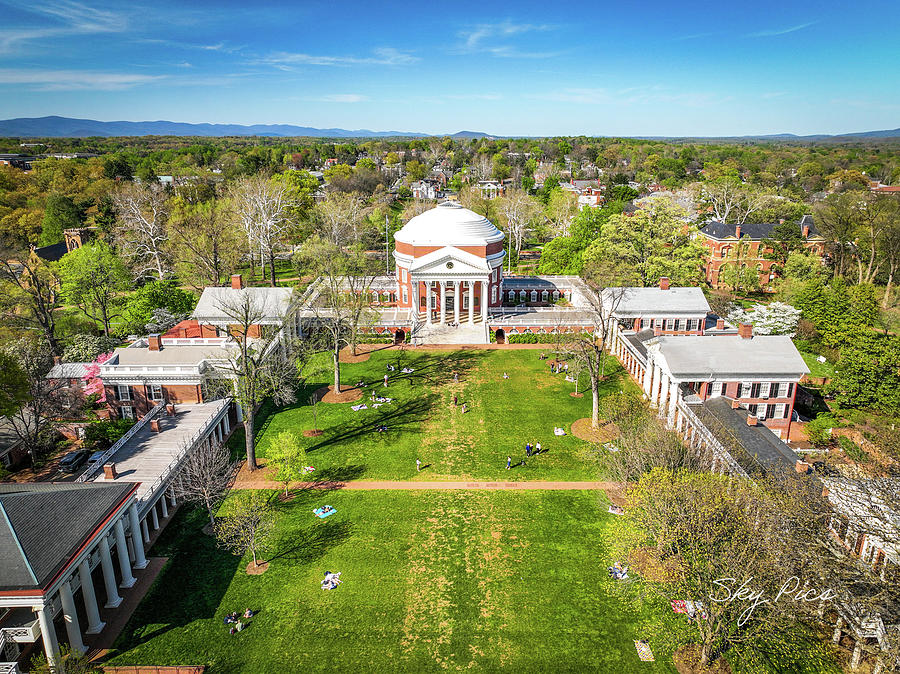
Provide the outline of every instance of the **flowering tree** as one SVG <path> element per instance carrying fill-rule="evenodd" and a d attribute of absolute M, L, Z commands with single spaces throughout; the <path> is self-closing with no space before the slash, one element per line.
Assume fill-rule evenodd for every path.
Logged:
<path fill-rule="evenodd" d="M 776 335 L 793 334 L 796 330 L 802 311 L 788 304 L 776 301 L 766 305 L 757 304 L 749 311 L 739 307 L 727 315 L 727 320 L 733 324 L 748 323 L 753 325 L 755 333 L 759 335 Z"/>
<path fill-rule="evenodd" d="M 98 394 L 97 402 L 106 402 L 106 397 L 104 384 L 99 375 L 100 369 L 100 365 L 107 361 L 113 355 L 113 352 L 101 354 L 88 365 L 82 379 L 86 383 L 83 390 L 86 395 Z"/>

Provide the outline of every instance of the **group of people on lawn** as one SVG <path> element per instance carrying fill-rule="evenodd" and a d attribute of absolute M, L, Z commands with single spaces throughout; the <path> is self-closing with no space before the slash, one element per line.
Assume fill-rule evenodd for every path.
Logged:
<path fill-rule="evenodd" d="M 250 623 L 243 620 L 248 620 L 258 613 L 260 611 L 254 611 L 249 608 L 247 608 L 244 613 L 240 615 L 236 612 L 233 612 L 226 615 L 223 622 L 226 626 L 230 625 L 229 632 L 232 635 L 245 629 Z"/>

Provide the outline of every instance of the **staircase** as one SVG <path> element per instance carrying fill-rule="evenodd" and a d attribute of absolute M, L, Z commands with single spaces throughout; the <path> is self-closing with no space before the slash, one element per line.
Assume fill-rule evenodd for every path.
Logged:
<path fill-rule="evenodd" d="M 461 322 L 458 326 L 436 323 L 429 324 L 421 320 L 416 322 L 412 335 L 413 344 L 484 344 L 488 343 L 486 324 L 479 320 L 472 324 Z"/>

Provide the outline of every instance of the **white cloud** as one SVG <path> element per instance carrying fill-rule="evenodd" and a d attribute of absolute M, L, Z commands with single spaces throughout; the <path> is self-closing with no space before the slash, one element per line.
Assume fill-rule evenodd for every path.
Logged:
<path fill-rule="evenodd" d="M 766 29 L 748 34 L 747 37 L 771 37 L 783 35 L 795 32 L 807 28 L 819 22 L 815 21 L 812 21 L 785 28 L 780 28 Z"/>
<path fill-rule="evenodd" d="M 396 66 L 409 65 L 421 60 L 411 54 L 391 47 L 373 49 L 372 56 L 363 57 L 351 56 L 317 55 L 289 52 L 275 52 L 266 57 L 261 58 L 258 62 L 281 68 L 293 66 L 304 65 L 334 67 L 344 67 L 356 65 L 379 65 Z"/>
<path fill-rule="evenodd" d="M 55 2 L 40 4 L 23 4 L 20 8 L 34 14 L 41 15 L 43 24 L 48 20 L 54 25 L 25 26 L 11 27 L 0 29 L 0 53 L 10 53 L 26 42 L 48 38 L 58 38 L 68 36 L 125 32 L 128 27 L 128 21 L 123 15 L 90 7 L 81 3 L 68 0 L 59 0 Z"/>
<path fill-rule="evenodd" d="M 462 43 L 450 51 L 460 54 L 486 53 L 496 57 L 513 58 L 543 58 L 555 56 L 558 52 L 544 52 L 523 50 L 507 42 L 510 38 L 522 34 L 555 30 L 554 26 L 546 24 L 536 24 L 516 23 L 509 21 L 504 22 L 479 24 L 458 33 Z"/>
<path fill-rule="evenodd" d="M 140 74 L 69 70 L 30 70 L 0 69 L 0 85 L 14 85 L 29 86 L 32 90 L 43 91 L 84 90 L 120 90 L 165 79 L 165 76 Z"/>
<path fill-rule="evenodd" d="M 329 94 L 317 99 L 323 102 L 340 103 L 357 103 L 369 100 L 367 96 L 359 94 Z"/>

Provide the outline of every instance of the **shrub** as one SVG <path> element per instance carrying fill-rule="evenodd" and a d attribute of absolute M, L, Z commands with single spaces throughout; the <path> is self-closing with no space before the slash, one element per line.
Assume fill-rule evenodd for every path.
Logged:
<path fill-rule="evenodd" d="M 130 419 L 117 419 L 113 420 L 100 420 L 87 425 L 85 429 L 84 443 L 85 447 L 98 451 L 107 449 L 118 440 L 134 425 L 135 421 Z"/>
<path fill-rule="evenodd" d="M 551 334 L 539 334 L 526 333 L 522 334 L 517 334 L 507 335 L 506 340 L 508 344 L 555 344 L 557 340 L 557 335 Z"/>
<path fill-rule="evenodd" d="M 831 444 L 832 440 L 831 429 L 840 426 L 838 422 L 832 415 L 821 414 L 807 424 L 806 431 L 808 437 L 811 443 L 817 447 L 823 447 Z"/>
<path fill-rule="evenodd" d="M 870 458 L 868 454 L 859 446 L 848 437 L 841 436 L 838 439 L 839 444 L 844 453 L 850 458 L 857 462 L 864 463 L 869 462 Z"/>

